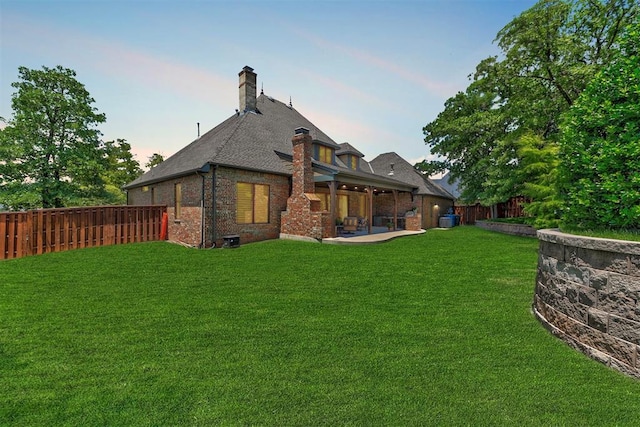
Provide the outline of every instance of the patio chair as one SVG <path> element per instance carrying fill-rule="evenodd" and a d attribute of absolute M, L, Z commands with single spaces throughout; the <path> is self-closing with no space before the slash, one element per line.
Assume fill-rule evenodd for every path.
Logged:
<path fill-rule="evenodd" d="M 359 219 L 358 217 L 358 228 L 357 226 L 358 231 L 365 230 L 367 227 L 367 219 L 365 216 L 364 218 L 360 217 Z"/>
<path fill-rule="evenodd" d="M 345 217 L 343 223 L 343 231 L 346 233 L 352 233 L 358 230 L 358 218 L 356 217 Z"/>

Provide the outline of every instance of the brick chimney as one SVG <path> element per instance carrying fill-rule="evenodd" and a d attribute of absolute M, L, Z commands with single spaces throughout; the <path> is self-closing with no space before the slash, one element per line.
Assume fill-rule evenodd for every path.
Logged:
<path fill-rule="evenodd" d="M 239 74 L 239 112 L 256 111 L 257 81 L 257 76 L 249 66 L 245 66 Z"/>
<path fill-rule="evenodd" d="M 321 210 L 321 201 L 315 193 L 314 174 L 312 166 L 312 139 L 308 129 L 301 127 L 296 129 L 292 139 L 293 151 L 293 165 L 291 195 L 287 200 L 287 210 L 281 213 L 281 238 L 289 238 L 289 236 L 300 236 L 311 239 L 319 239 L 331 236 L 333 229 L 329 213 Z"/>
<path fill-rule="evenodd" d="M 309 130 L 303 127 L 298 127 L 295 131 L 294 137 L 292 139 L 293 151 L 292 196 L 297 197 L 301 196 L 305 193 L 315 193 L 314 179 L 314 175 L 312 167 L 312 139 L 309 134 Z"/>

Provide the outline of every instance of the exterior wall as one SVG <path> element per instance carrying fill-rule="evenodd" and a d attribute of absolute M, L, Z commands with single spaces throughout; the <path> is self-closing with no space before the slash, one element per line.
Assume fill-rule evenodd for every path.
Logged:
<path fill-rule="evenodd" d="M 439 217 L 447 213 L 449 209 L 453 209 L 453 200 L 441 197 L 424 195 L 422 198 L 422 228 L 426 229 L 439 227 L 438 226 Z"/>
<path fill-rule="evenodd" d="M 374 215 L 379 216 L 393 216 L 394 212 L 394 205 L 395 205 L 393 193 L 389 192 L 379 193 L 374 197 Z M 403 216 L 406 211 L 410 210 L 415 206 L 419 205 L 418 197 L 414 196 L 414 200 L 412 201 L 410 193 L 402 192 L 398 192 L 398 199 L 397 212 L 398 216 Z"/>
<path fill-rule="evenodd" d="M 194 174 L 172 180 L 149 185 L 146 192 L 140 187 L 128 191 L 128 204 L 133 205 L 144 203 L 151 204 L 151 193 L 157 204 L 166 204 L 169 221 L 169 239 L 198 247 L 202 241 L 202 212 L 201 205 L 203 185 L 204 183 L 204 212 L 205 222 L 204 245 L 209 248 L 214 240 L 219 248 L 223 242 L 223 236 L 236 234 L 240 236 L 240 244 L 278 238 L 280 231 L 281 212 L 286 209 L 286 201 L 289 195 L 289 177 L 224 167 L 219 167 L 215 172 L 216 198 L 215 213 L 212 205 L 213 197 L 213 171 L 198 175 Z M 270 185 L 270 201 L 269 224 L 238 224 L 236 220 L 236 186 L 238 182 L 256 183 Z M 174 186 L 179 181 L 182 185 L 182 210 L 180 219 L 175 219 L 175 209 Z M 213 227 L 215 219 L 215 231 Z"/>
<path fill-rule="evenodd" d="M 289 195 L 289 178 L 285 176 L 223 167 L 219 167 L 216 172 L 216 212 L 215 216 L 216 232 L 216 245 L 221 246 L 223 235 L 240 235 L 240 244 L 279 238 L 280 233 L 281 215 L 286 208 Z M 236 218 L 236 204 L 237 200 L 236 187 L 237 182 L 242 182 L 269 185 L 270 202 L 269 213 L 269 223 L 263 224 L 238 224 Z M 207 240 L 209 241 L 213 238 L 212 231 L 207 229 Z M 213 213 L 207 215 L 209 221 L 213 222 Z"/>
<path fill-rule="evenodd" d="M 540 243 L 538 270 L 533 306 L 536 316 L 550 331 L 574 348 L 603 363 L 633 377 L 640 378 L 640 310 L 637 303 L 640 299 L 640 243 L 569 235 L 553 230 L 539 230 L 538 235 Z"/>
<path fill-rule="evenodd" d="M 348 207 L 349 211 L 349 216 L 356 217 L 360 217 L 359 213 L 360 211 L 360 202 L 362 201 L 364 204 L 364 212 L 367 212 L 368 206 L 368 193 L 364 192 L 351 191 L 349 192 L 347 191 L 343 192 L 338 189 L 337 194 L 342 194 L 346 193 L 349 197 Z M 361 195 L 364 195 L 364 198 L 360 198 Z"/>
<path fill-rule="evenodd" d="M 167 205 L 168 223 L 168 239 L 174 241 L 178 241 L 195 246 L 200 245 L 202 238 L 201 234 L 202 214 L 201 206 L 202 182 L 202 177 L 195 174 L 128 190 L 128 205 L 151 204 Z M 181 183 L 182 199 L 181 218 L 175 219 L 175 183 Z"/>

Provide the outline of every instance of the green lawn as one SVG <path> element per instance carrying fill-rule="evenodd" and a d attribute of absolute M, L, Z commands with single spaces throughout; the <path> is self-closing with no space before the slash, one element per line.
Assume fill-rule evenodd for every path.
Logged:
<path fill-rule="evenodd" d="M 537 240 L 493 233 L 471 227 L 457 227 L 370 246 L 337 246 L 288 241 L 271 241 L 222 250 L 196 250 L 166 243 L 150 243 L 87 249 L 0 262 L 0 425 L 280 425 L 599 425 L 640 425 L 640 384 L 579 354 L 546 332 L 530 313 L 537 258 Z"/>

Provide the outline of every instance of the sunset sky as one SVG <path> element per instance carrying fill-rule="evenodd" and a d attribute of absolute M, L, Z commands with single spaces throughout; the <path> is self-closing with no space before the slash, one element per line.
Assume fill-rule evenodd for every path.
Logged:
<path fill-rule="evenodd" d="M 482 59 L 500 53 L 493 41 L 499 29 L 536 2 L 529 0 L 319 1 L 207 1 L 203 0 L 63 1 L 0 0 L 0 117 L 11 118 L 11 83 L 18 79 L 18 66 L 34 68 L 61 66 L 73 69 L 96 101 L 94 106 L 107 116 L 107 122 L 99 127 L 105 140 L 125 138 L 142 165 L 154 151 L 169 156 L 196 138 L 198 121 L 202 133 L 229 117 L 238 107 L 238 73 L 246 64 L 254 69 L 265 94 L 292 105 L 337 142 L 348 142 L 364 153 L 367 161 L 381 153 L 395 151 L 413 164 L 428 155 L 421 128 L 437 117 L 447 99 L 468 86 L 468 76 Z"/>

